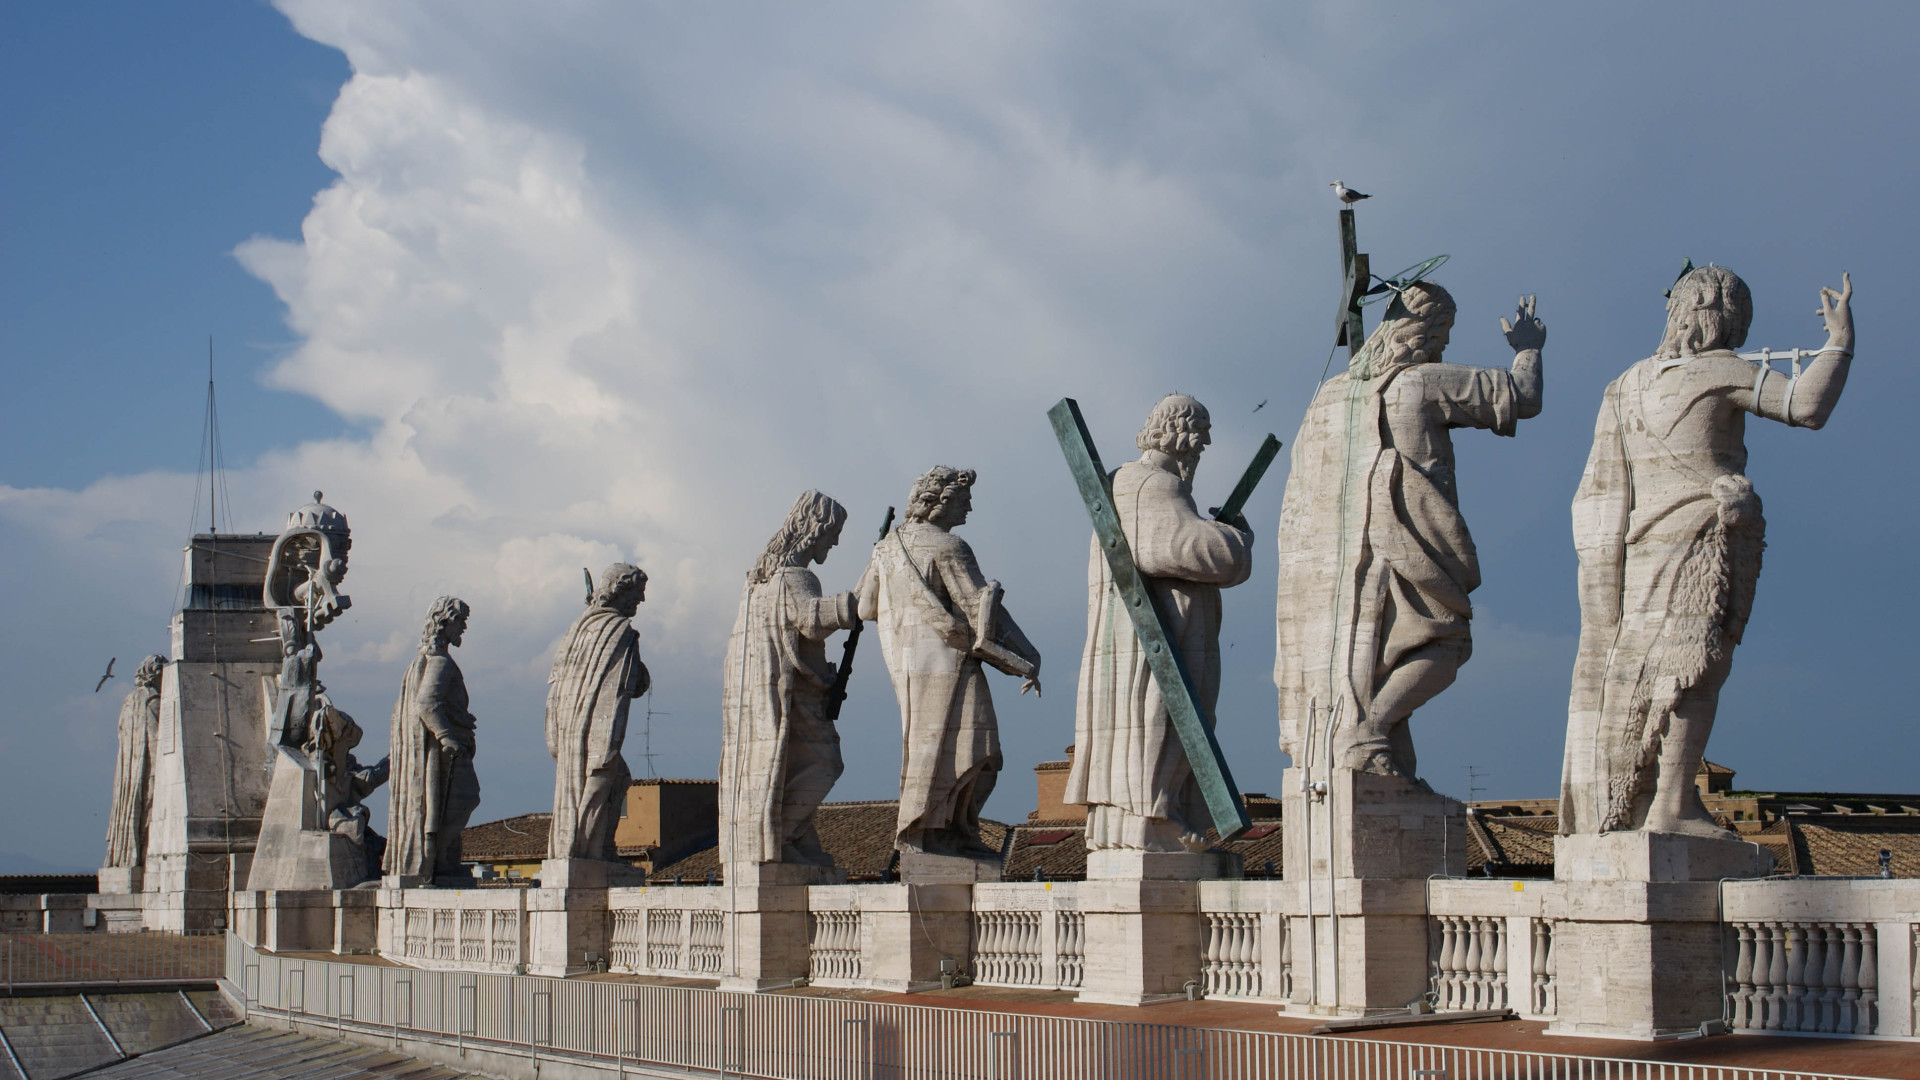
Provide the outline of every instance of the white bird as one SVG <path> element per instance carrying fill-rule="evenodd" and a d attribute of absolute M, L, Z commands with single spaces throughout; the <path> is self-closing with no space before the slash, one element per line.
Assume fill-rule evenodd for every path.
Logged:
<path fill-rule="evenodd" d="M 1335 190 L 1336 197 L 1344 204 L 1350 206 L 1358 201 L 1370 198 L 1370 195 L 1358 192 L 1346 187 L 1342 181 L 1336 180 L 1330 184 Z"/>

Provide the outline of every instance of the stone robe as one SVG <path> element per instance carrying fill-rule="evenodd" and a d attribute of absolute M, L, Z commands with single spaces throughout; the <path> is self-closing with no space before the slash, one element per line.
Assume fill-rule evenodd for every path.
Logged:
<path fill-rule="evenodd" d="M 475 724 L 461 670 L 443 647 L 419 653 L 407 671 L 391 718 L 390 767 L 390 814 L 384 870 L 389 875 L 429 878 L 436 875 L 456 874 L 460 871 L 461 833 L 480 800 L 480 789 L 473 763 L 475 748 Z M 446 753 L 442 741 L 449 738 L 461 748 L 457 754 Z"/>
<path fill-rule="evenodd" d="M 1130 618 L 1112 582 L 1109 566 L 1096 537 L 1091 543 L 1088 565 L 1088 621 L 1076 702 L 1075 749 L 1063 801 L 1090 806 L 1087 847 L 1150 847 L 1147 818 L 1168 821 L 1184 833 L 1201 834 L 1211 818 Z M 1113 503 L 1136 564 L 1164 616 L 1173 646 L 1183 661 L 1210 722 L 1220 691 L 1221 654 L 1218 639 L 1222 615 L 1221 589 L 1245 583 L 1252 570 L 1251 534 L 1202 516 L 1196 509 L 1189 483 L 1168 468 L 1144 461 L 1126 462 L 1111 474 Z"/>
<path fill-rule="evenodd" d="M 944 831 L 978 841 L 980 810 L 993 789 L 1002 763 L 995 712 L 971 622 L 989 588 L 968 545 L 950 532 L 920 521 L 899 526 L 878 544 L 856 590 L 860 618 L 875 620 L 883 655 L 893 682 L 902 717 L 903 753 L 897 834 Z M 998 604 L 995 626 L 988 631 L 1011 651 L 1037 665 L 1040 657 Z"/>
<path fill-rule="evenodd" d="M 843 770 L 838 730 L 823 717 L 824 698 L 837 673 L 825 655 L 824 640 L 836 630 L 851 628 L 858 621 L 851 595 L 822 597 L 817 575 L 802 567 L 784 567 L 766 581 L 746 584 L 730 639 L 723 679 L 722 750 L 719 779 L 721 861 L 725 863 L 773 863 L 797 861 L 831 867 L 832 859 L 821 848 L 814 826 L 815 811 Z"/>
<path fill-rule="evenodd" d="M 1799 426 L 1820 427 L 1836 402 L 1845 377 L 1826 368 L 1796 402 L 1785 375 L 1756 373 L 1755 365 L 1723 351 L 1687 358 L 1642 360 L 1608 385 L 1596 424 L 1594 442 L 1572 509 L 1583 623 L 1571 694 L 1560 815 L 1562 833 L 1588 833 L 1641 828 L 1653 793 L 1655 766 L 1669 746 L 1687 746 L 1692 762 L 1669 771 L 1692 778 L 1752 605 L 1765 543 L 1760 501 L 1745 476 L 1744 416 L 1749 413 Z"/>
<path fill-rule="evenodd" d="M 545 723 L 547 748 L 557 763 L 548 858 L 615 859 L 614 831 L 631 776 L 621 753 L 631 698 L 645 692 L 650 678 L 637 649 L 638 634 L 627 617 L 608 607 L 592 606 L 574 623 L 559 648 L 550 674 Z"/>
<path fill-rule="evenodd" d="M 1469 594 L 1481 583 L 1476 549 L 1457 505 L 1451 428 L 1475 427 L 1512 437 L 1518 420 L 1537 413 L 1540 404 L 1537 351 L 1516 356 L 1515 372 L 1442 363 L 1394 366 L 1363 380 L 1346 371 L 1328 380 L 1315 395 L 1295 441 L 1279 528 L 1276 682 L 1280 699 L 1282 749 L 1298 761 L 1305 752 L 1310 705 L 1319 709 L 1315 732 L 1324 732 L 1330 709 L 1340 706 L 1339 728 L 1347 740 L 1371 713 L 1375 693 L 1409 655 L 1419 650 L 1455 671 L 1471 654 Z M 1377 739 L 1370 745 L 1347 745 L 1345 764 L 1387 747 Z M 1529 364 L 1530 387 L 1515 385 L 1524 360 Z"/>
<path fill-rule="evenodd" d="M 118 742 L 105 864 L 109 868 L 130 868 L 143 866 L 152 794 L 152 761 L 159 720 L 159 687 L 138 683 L 124 700 L 118 722 Z"/>

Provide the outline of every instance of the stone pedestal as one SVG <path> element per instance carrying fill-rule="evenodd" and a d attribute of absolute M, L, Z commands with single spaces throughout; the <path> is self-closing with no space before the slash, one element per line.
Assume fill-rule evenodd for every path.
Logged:
<path fill-rule="evenodd" d="M 141 867 L 102 867 L 97 874 L 97 888 L 99 893 L 105 895 L 121 895 L 138 893 L 142 891 L 143 872 Z"/>
<path fill-rule="evenodd" d="M 1468 841 L 1464 803 L 1395 778 L 1335 769 L 1323 793 L 1301 791 L 1301 770 L 1292 767 L 1284 774 L 1284 880 L 1301 886 L 1308 914 L 1291 919 L 1293 991 L 1287 1011 L 1316 1015 L 1358 1016 L 1403 1008 L 1426 992 L 1429 974 L 1429 926 L 1423 885 L 1429 876 L 1464 874 Z"/>
<path fill-rule="evenodd" d="M 971 884 L 886 884 L 816 887 L 810 890 L 809 976 L 817 985 L 871 988 L 906 993 L 940 987 L 943 961 L 949 961 L 954 972 L 966 972 L 971 946 Z"/>
<path fill-rule="evenodd" d="M 97 931 L 116 932 L 136 932 L 147 929 L 145 908 L 154 895 L 149 893 L 102 893 L 87 896 L 86 903 L 91 915 L 90 922 L 83 914 L 83 927 Z"/>
<path fill-rule="evenodd" d="M 271 749 L 272 782 L 247 883 L 247 890 L 259 892 L 332 891 L 351 888 L 366 877 L 365 855 L 345 837 L 327 829 L 319 811 L 319 779 L 300 755 L 280 745 Z"/>
<path fill-rule="evenodd" d="M 1566 884 L 1565 920 L 1554 927 L 1554 946 L 1558 1009 L 1549 1033 L 1649 1040 L 1695 1032 L 1702 1022 L 1722 1017 L 1723 933 L 1719 917 L 1718 892 L 1720 879 L 1760 877 L 1770 871 L 1771 857 L 1757 845 L 1731 837 L 1629 832 L 1556 838 L 1555 880 Z"/>
<path fill-rule="evenodd" d="M 562 977 L 588 972 L 609 959 L 611 939 L 605 869 L 609 865 L 592 860 L 549 860 L 542 865 L 540 888 L 526 891 L 527 944 L 527 970 L 529 974 Z M 599 867 L 600 885 L 586 884 L 597 874 L 593 867 Z M 567 884 L 550 884 L 550 880 Z"/>
<path fill-rule="evenodd" d="M 196 535 L 184 554 L 187 603 L 172 619 L 170 662 L 162 675 L 159 725 L 152 760 L 152 802 L 141 888 L 147 895 L 142 914 L 147 929 L 172 931 L 216 929 L 225 926 L 229 892 L 245 886 L 270 779 L 266 730 L 281 654 L 273 615 L 258 604 L 273 534 Z M 244 597 L 250 606 L 233 606 Z"/>
<path fill-rule="evenodd" d="M 808 890 L 814 885 L 844 885 L 845 871 L 835 868 L 769 863 L 739 863 L 726 865 L 724 890 L 728 909 L 727 950 L 729 968 L 722 976 L 720 989 L 752 992 L 789 987 L 809 974 L 809 939 Z"/>
<path fill-rule="evenodd" d="M 932 854 L 902 850 L 899 854 L 899 881 L 910 884 L 970 884 L 980 882 L 997 882 L 1001 880 L 1001 862 L 994 860 Z"/>
<path fill-rule="evenodd" d="M 257 948 L 274 953 L 322 952 L 343 955 L 371 954 L 376 951 L 379 895 L 374 889 L 352 890 L 245 891 L 234 893 L 232 904 L 234 931 L 242 940 Z"/>
<path fill-rule="evenodd" d="M 1148 852 L 1127 850 L 1099 850 L 1087 852 L 1088 877 L 1079 890 L 1087 943 L 1082 988 L 1077 1000 L 1105 1004 L 1143 1005 L 1186 998 L 1188 983 L 1200 984 L 1204 951 L 1204 924 L 1199 905 L 1199 881 L 1237 875 L 1237 862 L 1227 853 Z"/>

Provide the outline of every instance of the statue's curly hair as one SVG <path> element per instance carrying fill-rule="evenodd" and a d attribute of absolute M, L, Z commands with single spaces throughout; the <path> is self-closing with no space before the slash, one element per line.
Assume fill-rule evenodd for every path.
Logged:
<path fill-rule="evenodd" d="M 612 606 L 612 598 L 648 581 L 648 575 L 639 567 L 624 563 L 614 563 L 605 568 L 589 600 L 589 604 L 599 606 Z"/>
<path fill-rule="evenodd" d="M 470 606 L 462 600 L 449 596 L 441 596 L 434 601 L 426 617 L 422 638 L 422 647 L 431 648 L 443 647 L 447 642 L 447 631 L 456 619 L 469 616 L 471 612 Z"/>
<path fill-rule="evenodd" d="M 1210 444 L 1210 415 L 1204 406 L 1192 397 L 1177 392 L 1168 394 L 1156 404 L 1136 438 L 1136 446 L 1142 451 L 1157 451 L 1172 455 L 1195 452 Z"/>
<path fill-rule="evenodd" d="M 144 658 L 137 667 L 134 678 L 137 685 L 158 686 L 165 668 L 170 661 L 164 655 L 153 654 Z"/>
<path fill-rule="evenodd" d="M 826 531 L 843 526 L 847 516 L 845 508 L 835 500 L 817 491 L 809 490 L 800 495 L 792 505 L 781 527 L 770 540 L 751 573 L 751 581 L 757 583 L 767 582 L 780 568 L 804 564 L 800 561 Z"/>
<path fill-rule="evenodd" d="M 1745 342 L 1753 314 L 1751 296 L 1747 285 L 1729 269 L 1714 266 L 1694 268 L 1684 275 L 1671 291 L 1667 306 L 1668 318 L 1663 339 L 1655 355 L 1662 358 L 1670 358 L 1723 348 L 1737 349 Z"/>
<path fill-rule="evenodd" d="M 946 466 L 935 466 L 915 481 L 910 493 L 905 513 L 906 521 L 921 522 L 928 520 L 938 508 L 959 492 L 972 486 L 978 474 L 972 469 L 956 469 Z"/>
<path fill-rule="evenodd" d="M 1414 349 L 1433 325 L 1442 321 L 1451 324 L 1457 316 L 1457 304 L 1446 289 L 1434 282 L 1418 281 L 1399 291 L 1388 308 L 1382 321 L 1349 366 L 1353 377 L 1369 379 L 1375 375 L 1409 363 Z"/>

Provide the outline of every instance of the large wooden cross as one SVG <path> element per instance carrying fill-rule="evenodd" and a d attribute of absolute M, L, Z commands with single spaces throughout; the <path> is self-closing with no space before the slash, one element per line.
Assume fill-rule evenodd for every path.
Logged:
<path fill-rule="evenodd" d="M 1357 252 L 1357 236 L 1354 210 L 1349 207 L 1339 211 L 1342 252 L 1343 280 L 1341 306 L 1337 324 L 1336 346 L 1344 344 L 1349 348 L 1350 357 L 1357 356 L 1365 340 L 1361 300 L 1367 293 L 1371 276 L 1368 254 Z"/>
<path fill-rule="evenodd" d="M 1121 603 L 1129 615 L 1219 837 L 1223 841 L 1234 839 L 1251 826 L 1249 817 L 1189 673 L 1172 645 L 1165 618 L 1135 563 L 1113 503 L 1109 480 L 1075 400 L 1063 397 L 1048 414 L 1091 520 Z M 1215 518 L 1232 522 L 1277 452 L 1280 442 L 1269 434 L 1230 498 Z"/>

